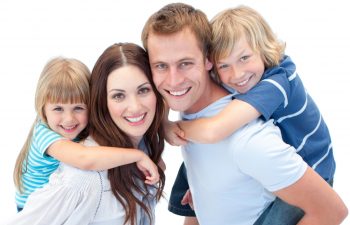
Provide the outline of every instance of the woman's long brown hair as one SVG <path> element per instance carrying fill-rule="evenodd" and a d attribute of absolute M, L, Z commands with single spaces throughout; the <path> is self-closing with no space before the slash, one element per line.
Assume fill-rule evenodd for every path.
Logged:
<path fill-rule="evenodd" d="M 157 99 L 156 112 L 154 120 L 144 136 L 144 140 L 148 150 L 148 155 L 157 166 L 164 148 L 164 133 L 161 121 L 164 114 L 164 103 L 162 97 L 157 91 L 153 82 L 147 53 L 140 46 L 130 43 L 119 43 L 108 47 L 98 59 L 93 69 L 90 81 L 90 92 L 91 96 L 90 113 L 90 121 L 91 135 L 97 143 L 104 146 L 125 147 L 133 148 L 131 139 L 121 130 L 114 123 L 109 113 L 107 106 L 107 93 L 106 89 L 108 76 L 113 71 L 127 65 L 132 65 L 137 67 L 144 72 L 150 82 Z M 113 193 L 125 210 L 126 214 L 124 224 L 130 221 L 131 225 L 135 225 L 137 216 L 137 204 L 147 213 L 151 223 L 152 221 L 151 210 L 147 204 L 135 197 L 134 193 L 138 193 L 147 197 L 152 198 L 149 190 L 144 183 L 144 176 L 137 168 L 135 163 L 108 169 L 108 175 L 111 185 L 111 189 Z M 157 187 L 156 200 L 159 201 L 162 195 L 165 181 L 165 175 L 158 165 L 158 169 L 160 176 L 160 180 Z"/>

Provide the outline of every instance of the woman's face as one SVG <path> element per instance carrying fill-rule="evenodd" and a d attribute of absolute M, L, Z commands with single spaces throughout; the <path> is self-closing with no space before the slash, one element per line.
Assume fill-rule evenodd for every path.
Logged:
<path fill-rule="evenodd" d="M 137 66 L 128 65 L 117 69 L 110 73 L 107 80 L 107 106 L 111 117 L 115 124 L 133 140 L 136 147 L 143 136 L 150 126 L 154 118 L 156 109 L 156 97 L 151 85 L 145 74 Z"/>

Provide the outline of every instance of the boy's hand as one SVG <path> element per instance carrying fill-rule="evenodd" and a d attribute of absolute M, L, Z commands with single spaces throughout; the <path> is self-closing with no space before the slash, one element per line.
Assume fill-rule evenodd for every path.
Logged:
<path fill-rule="evenodd" d="M 164 123 L 165 137 L 166 141 L 171 145 L 176 146 L 186 145 L 187 143 L 187 142 L 184 138 L 185 134 L 184 133 L 180 128 L 176 122 L 168 121 Z"/>
<path fill-rule="evenodd" d="M 192 197 L 190 190 L 191 189 L 188 189 L 183 197 L 181 201 L 181 204 L 184 205 L 189 204 L 192 210 L 194 210 L 193 202 Z"/>
<path fill-rule="evenodd" d="M 146 179 L 145 182 L 147 184 L 152 185 L 156 184 L 159 180 L 159 177 L 158 168 L 154 162 L 145 154 L 144 154 L 140 160 L 136 162 L 136 164 L 139 170 L 144 174 Z"/>

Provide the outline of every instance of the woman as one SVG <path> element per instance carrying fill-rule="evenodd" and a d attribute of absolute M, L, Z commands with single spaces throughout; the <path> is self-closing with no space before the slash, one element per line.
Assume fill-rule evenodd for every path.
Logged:
<path fill-rule="evenodd" d="M 83 143 L 88 146 L 99 145 L 142 149 L 152 160 L 157 165 L 160 177 L 158 185 L 148 185 L 145 181 L 148 174 L 140 164 L 136 166 L 135 161 L 126 154 L 124 159 L 127 164 L 105 171 L 85 171 L 62 164 L 50 178 L 49 184 L 33 193 L 29 198 L 24 208 L 9 224 L 101 224 L 105 225 L 114 224 L 154 224 L 154 215 L 155 203 L 160 199 L 164 186 L 165 176 L 158 164 L 162 164 L 161 156 L 164 146 L 163 128 L 161 122 L 164 112 L 163 100 L 153 84 L 147 54 L 142 48 L 134 44 L 127 43 L 123 44 L 115 44 L 106 49 L 97 61 L 93 69 L 90 82 L 91 99 L 90 103 L 90 135 Z"/>

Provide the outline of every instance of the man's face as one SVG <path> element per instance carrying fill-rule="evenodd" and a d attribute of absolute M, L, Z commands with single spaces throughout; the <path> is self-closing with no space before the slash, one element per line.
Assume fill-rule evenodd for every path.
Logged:
<path fill-rule="evenodd" d="M 190 113 L 200 110 L 203 100 L 202 96 L 210 79 L 208 72 L 212 67 L 212 64 L 208 60 L 203 58 L 203 54 L 200 49 L 194 34 L 187 29 L 181 31 L 173 34 L 166 35 L 162 35 L 151 33 L 148 38 L 148 50 L 151 68 L 154 82 L 158 90 L 163 96 L 172 110 Z"/>

